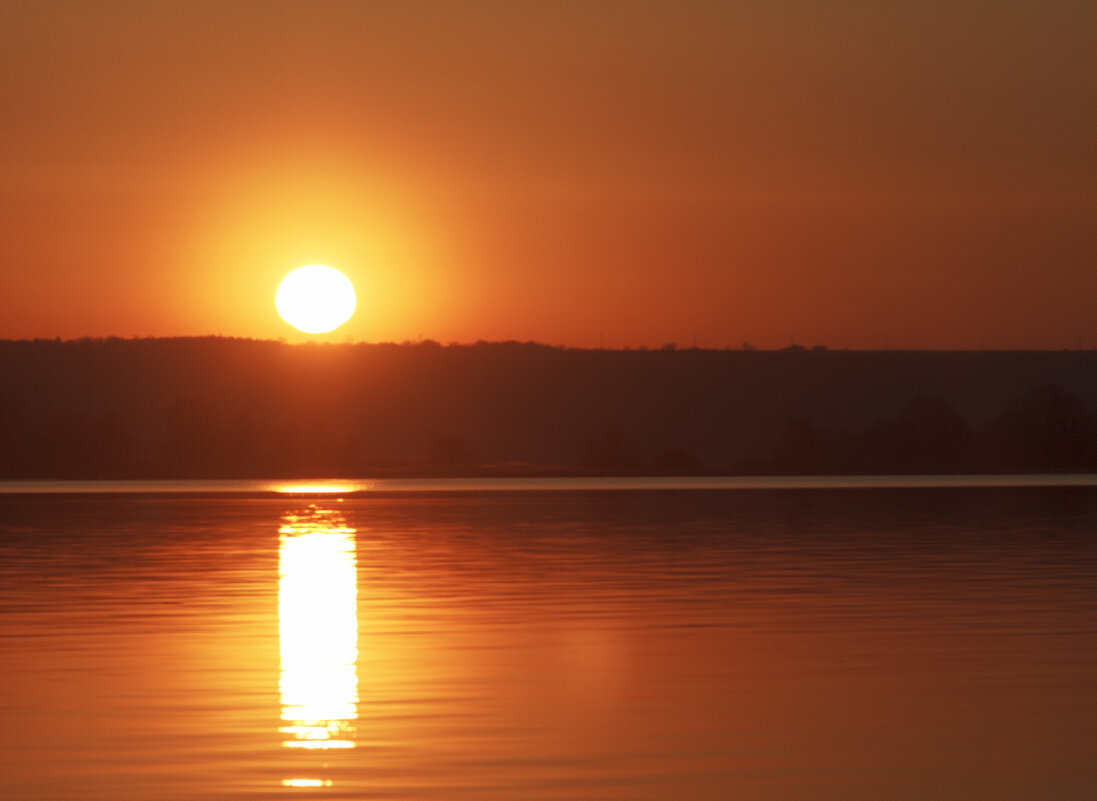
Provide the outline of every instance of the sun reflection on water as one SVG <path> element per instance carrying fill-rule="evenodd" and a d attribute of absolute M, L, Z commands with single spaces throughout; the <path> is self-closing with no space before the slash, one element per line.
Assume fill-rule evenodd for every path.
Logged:
<path fill-rule="evenodd" d="M 313 495 L 324 496 L 349 494 L 369 489 L 373 485 L 367 481 L 329 481 L 309 480 L 311 481 L 285 482 L 273 482 L 265 486 L 267 490 L 286 495 Z"/>
<path fill-rule="evenodd" d="M 284 747 L 310 749 L 347 749 L 355 746 L 358 695 L 357 664 L 357 574 L 354 532 L 337 512 L 314 506 L 304 513 L 286 515 L 280 528 L 279 591 L 282 727 Z"/>
<path fill-rule="evenodd" d="M 287 779 L 282 781 L 282 786 L 289 787 L 329 787 L 333 785 L 332 780 L 310 779 L 299 778 L 301 779 Z"/>

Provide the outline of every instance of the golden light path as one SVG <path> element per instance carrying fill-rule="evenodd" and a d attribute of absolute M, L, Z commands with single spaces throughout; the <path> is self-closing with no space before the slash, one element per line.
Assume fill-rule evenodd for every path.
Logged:
<path fill-rule="evenodd" d="M 308 779 L 287 779 L 282 781 L 282 785 L 288 787 L 329 787 L 333 785 L 332 780 Z"/>
<path fill-rule="evenodd" d="M 280 630 L 282 727 L 284 747 L 311 749 L 346 749 L 355 747 L 358 694 L 357 663 L 357 574 L 354 529 L 349 527 L 337 512 L 313 505 L 305 513 L 285 515 L 280 532 L 279 585 L 279 622 Z M 286 782 L 314 782 L 309 779 L 290 779 Z"/>
<path fill-rule="evenodd" d="M 270 484 L 269 490 L 283 494 L 310 495 L 325 495 L 346 494 L 361 491 L 371 487 L 370 482 L 356 481 L 333 482 L 323 481 L 306 482 L 288 484 L 279 482 Z"/>

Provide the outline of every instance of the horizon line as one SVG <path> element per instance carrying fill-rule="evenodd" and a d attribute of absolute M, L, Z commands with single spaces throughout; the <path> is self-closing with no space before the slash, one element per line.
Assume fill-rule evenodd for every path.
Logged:
<path fill-rule="evenodd" d="M 163 336 L 149 335 L 120 336 L 116 335 L 95 336 L 87 335 L 73 338 L 41 337 L 0 338 L 0 344 L 64 344 L 68 345 L 184 341 L 232 341 L 295 347 L 418 347 L 463 348 L 482 346 L 512 346 L 535 347 L 566 351 L 629 353 L 644 352 L 833 353 L 1082 353 L 1097 351 L 1097 347 L 1066 347 L 958 348 L 898 347 L 868 348 L 834 347 L 822 344 L 808 345 L 794 344 L 769 348 L 751 345 L 708 347 L 670 342 L 658 346 L 638 345 L 614 347 L 554 344 L 532 340 L 513 339 L 440 342 L 430 338 L 409 339 L 398 342 L 390 340 L 301 341 L 218 334 L 188 334 Z"/>

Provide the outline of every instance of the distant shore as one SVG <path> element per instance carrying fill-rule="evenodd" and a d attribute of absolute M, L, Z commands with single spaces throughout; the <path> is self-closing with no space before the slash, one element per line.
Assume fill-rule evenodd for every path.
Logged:
<path fill-rule="evenodd" d="M 1097 351 L 842 351 L 796 348 L 775 351 L 682 349 L 636 350 L 565 349 L 530 343 L 289 344 L 257 339 L 201 338 L 0 341 L 0 479 L 293 478 L 347 475 L 365 478 L 647 476 L 720 476 L 1097 473 Z"/>

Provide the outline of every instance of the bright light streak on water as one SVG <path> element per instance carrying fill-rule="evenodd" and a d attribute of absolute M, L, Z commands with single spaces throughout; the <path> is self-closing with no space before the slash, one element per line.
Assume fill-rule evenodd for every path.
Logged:
<path fill-rule="evenodd" d="M 367 490 L 371 486 L 366 482 L 345 482 L 317 481 L 313 482 L 278 483 L 269 485 L 269 489 L 280 494 L 299 495 L 332 495 L 347 494 Z"/>
<path fill-rule="evenodd" d="M 286 515 L 280 531 L 279 586 L 279 622 L 281 665 L 281 693 L 284 746 L 311 749 L 353 748 L 358 697 L 357 658 L 357 576 L 354 533 L 336 512 L 313 507 L 302 515 Z"/>

